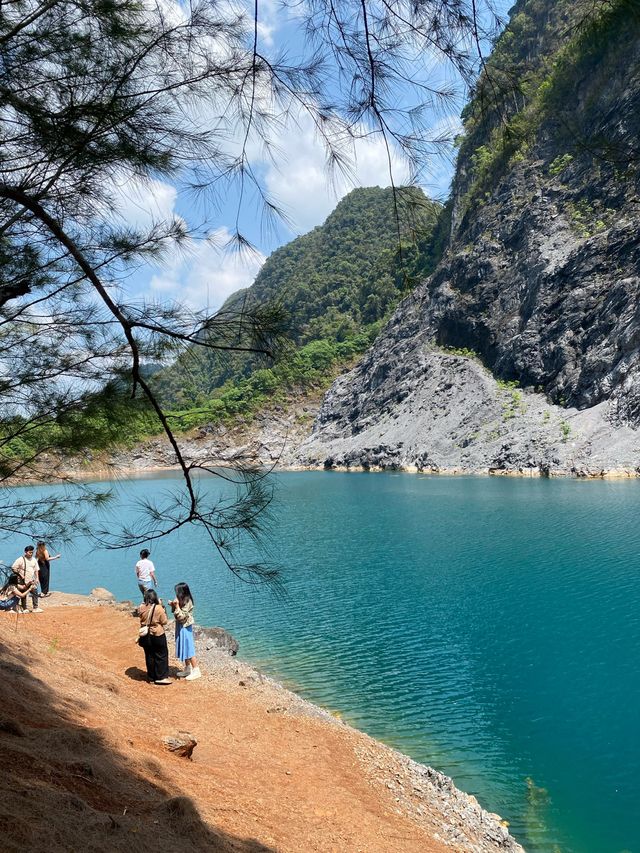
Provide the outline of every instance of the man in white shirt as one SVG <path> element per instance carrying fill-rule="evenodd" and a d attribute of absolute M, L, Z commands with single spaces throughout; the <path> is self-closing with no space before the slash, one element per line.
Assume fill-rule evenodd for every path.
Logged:
<path fill-rule="evenodd" d="M 32 584 L 30 592 L 33 605 L 33 612 L 37 613 L 44 612 L 38 605 L 38 593 L 37 588 L 39 577 L 39 570 L 38 563 L 34 556 L 34 545 L 29 545 L 25 547 L 23 556 L 17 558 L 12 565 L 12 571 L 16 573 L 21 579 L 24 584 Z M 21 602 L 21 606 L 22 612 L 28 612 L 26 596 Z"/>
<path fill-rule="evenodd" d="M 140 559 L 135 566 L 136 575 L 138 582 L 138 586 L 143 597 L 145 592 L 155 586 L 157 587 L 157 580 L 155 574 L 155 568 L 153 562 L 148 558 L 150 553 L 148 549 L 143 549 L 140 553 Z"/>

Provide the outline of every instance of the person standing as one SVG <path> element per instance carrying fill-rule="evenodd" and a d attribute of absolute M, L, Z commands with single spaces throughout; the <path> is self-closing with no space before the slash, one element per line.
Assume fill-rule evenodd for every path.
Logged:
<path fill-rule="evenodd" d="M 16 573 L 24 584 L 31 585 L 30 591 L 33 607 L 33 612 L 43 612 L 39 606 L 37 586 L 39 579 L 39 570 L 38 563 L 34 556 L 34 545 L 29 545 L 25 547 L 23 556 L 17 558 L 12 566 L 12 571 Z M 26 597 L 21 600 L 21 607 L 23 612 L 28 611 Z"/>
<path fill-rule="evenodd" d="M 48 597 L 50 594 L 49 590 L 50 580 L 50 562 L 61 558 L 61 553 L 54 556 L 50 555 L 44 541 L 37 542 L 35 557 L 38 564 L 39 579 L 40 583 L 41 597 Z"/>
<path fill-rule="evenodd" d="M 135 566 L 135 570 L 139 589 L 144 599 L 146 591 L 151 590 L 153 586 L 157 587 L 157 581 L 155 573 L 155 568 L 153 562 L 149 558 L 150 553 L 148 549 L 143 549 L 140 553 L 140 559 Z"/>
<path fill-rule="evenodd" d="M 185 680 L 194 680 L 201 677 L 201 671 L 197 664 L 193 631 L 194 618 L 193 617 L 194 603 L 189 587 L 186 583 L 178 583 L 175 588 L 176 598 L 169 602 L 175 619 L 175 630 L 176 658 L 183 661 L 185 665 L 183 670 L 177 674 L 177 678 L 185 678 Z"/>
<path fill-rule="evenodd" d="M 165 627 L 168 622 L 167 616 L 155 590 L 147 590 L 144 594 L 144 602 L 138 609 L 141 627 L 148 627 L 148 634 L 140 639 L 140 644 L 144 649 L 147 674 L 150 681 L 160 685 L 168 685 L 173 684 L 169 677 L 168 650 Z"/>

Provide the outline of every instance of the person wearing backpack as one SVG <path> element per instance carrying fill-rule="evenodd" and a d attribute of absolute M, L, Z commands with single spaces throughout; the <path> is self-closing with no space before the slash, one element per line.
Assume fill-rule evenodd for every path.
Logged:
<path fill-rule="evenodd" d="M 17 558 L 12 566 L 12 571 L 20 577 L 22 584 L 31 585 L 29 592 L 32 599 L 33 608 L 32 612 L 37 613 L 43 612 L 39 606 L 37 585 L 39 581 L 39 570 L 38 563 L 34 556 L 34 546 L 30 544 L 25 547 L 23 556 Z M 21 606 L 23 612 L 28 612 L 26 597 L 22 599 Z"/>

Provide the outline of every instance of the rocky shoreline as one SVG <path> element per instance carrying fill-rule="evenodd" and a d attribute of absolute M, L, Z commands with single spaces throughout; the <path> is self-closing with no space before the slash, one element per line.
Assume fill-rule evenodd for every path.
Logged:
<path fill-rule="evenodd" d="M 426 473 L 506 475 L 595 478 L 637 477 L 640 473 L 640 433 L 629 425 L 615 424 L 613 405 L 605 402 L 584 410 L 555 406 L 544 394 L 496 379 L 474 356 L 443 352 L 425 340 L 423 331 L 394 342 L 393 323 L 354 371 L 339 378 L 326 395 L 313 427 L 312 435 L 296 450 L 296 461 L 323 468 L 416 471 Z"/>
<path fill-rule="evenodd" d="M 586 409 L 558 406 L 541 392 L 497 379 L 475 356 L 436 348 L 417 324 L 413 335 L 400 336 L 393 320 L 355 369 L 338 377 L 325 396 L 307 396 L 284 406 L 268 407 L 246 422 L 240 418 L 234 425 L 208 424 L 180 437 L 181 449 L 188 462 L 211 467 L 254 465 L 281 470 L 398 471 L 451 475 L 604 478 L 635 478 L 640 476 L 640 431 L 618 420 L 615 402 L 603 402 Z M 129 449 L 117 449 L 107 455 L 65 461 L 65 470 L 75 477 L 102 475 L 116 477 L 137 472 L 161 470 L 176 466 L 173 451 L 165 437 L 156 437 Z M 407 321 L 399 308 L 396 323 Z"/>
<path fill-rule="evenodd" d="M 454 850 L 487 853 L 498 850 L 508 853 L 523 853 L 523 849 L 509 833 L 507 824 L 501 817 L 482 808 L 475 797 L 459 790 L 450 778 L 432 768 L 414 761 L 405 755 L 355 729 L 330 712 L 302 698 L 271 677 L 263 674 L 246 662 L 230 659 L 224 651 L 208 648 L 206 638 L 196 640 L 197 656 L 211 677 L 223 680 L 237 679 L 240 685 L 259 693 L 270 705 L 267 712 L 293 717 L 303 715 L 317 718 L 327 725 L 345 727 L 351 730 L 359 739 L 358 754 L 371 785 L 388 788 L 394 794 L 398 807 L 410 815 L 416 821 L 426 820 L 427 813 L 436 810 L 442 817 L 439 830 L 433 837 L 443 841 Z"/>
<path fill-rule="evenodd" d="M 296 716 L 311 717 L 330 727 L 337 727 L 355 742 L 355 751 L 368 783 L 375 788 L 385 789 L 393 795 L 398 811 L 410 817 L 413 822 L 429 828 L 435 839 L 451 849 L 463 853 L 525 853 L 509 832 L 507 823 L 498 816 L 483 809 L 476 798 L 459 790 L 450 778 L 428 766 L 419 763 L 348 725 L 336 715 L 304 699 L 271 677 L 264 674 L 248 663 L 237 658 L 238 644 L 224 629 L 195 626 L 196 653 L 207 680 L 218 684 L 224 689 L 247 691 L 268 713 L 291 719 L 293 728 Z M 133 615 L 134 607 L 131 601 L 117 602 L 111 593 L 103 589 L 95 589 L 91 596 L 69 595 L 55 592 L 46 607 L 60 605 L 110 607 Z"/>
<path fill-rule="evenodd" d="M 615 401 L 603 402 L 586 409 L 558 406 L 541 392 L 497 379 L 475 356 L 437 348 L 420 329 L 396 342 L 393 321 L 355 369 L 339 376 L 323 399 L 318 393 L 266 408 L 249 419 L 238 418 L 233 424 L 208 423 L 178 437 L 186 463 L 213 468 L 257 466 L 275 470 L 400 471 L 425 474 L 624 479 L 640 477 L 640 431 L 618 420 Z M 118 479 L 178 469 L 173 450 L 165 436 L 156 436 L 129 448 L 117 447 L 108 452 L 94 453 L 87 449 L 81 456 L 64 459 L 45 454 L 19 481 L 23 484 L 54 480 Z"/>

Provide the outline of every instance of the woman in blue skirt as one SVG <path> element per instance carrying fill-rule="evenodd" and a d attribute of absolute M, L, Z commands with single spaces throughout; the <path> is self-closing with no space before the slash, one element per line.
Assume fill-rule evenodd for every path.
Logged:
<path fill-rule="evenodd" d="M 187 680 L 194 680 L 201 677 L 201 672 L 197 664 L 193 634 L 194 617 L 193 619 L 194 603 L 189 587 L 186 583 L 180 583 L 175 586 L 176 599 L 169 601 L 175 620 L 175 628 L 176 658 L 184 662 L 184 669 L 177 673 L 177 677 Z"/>

